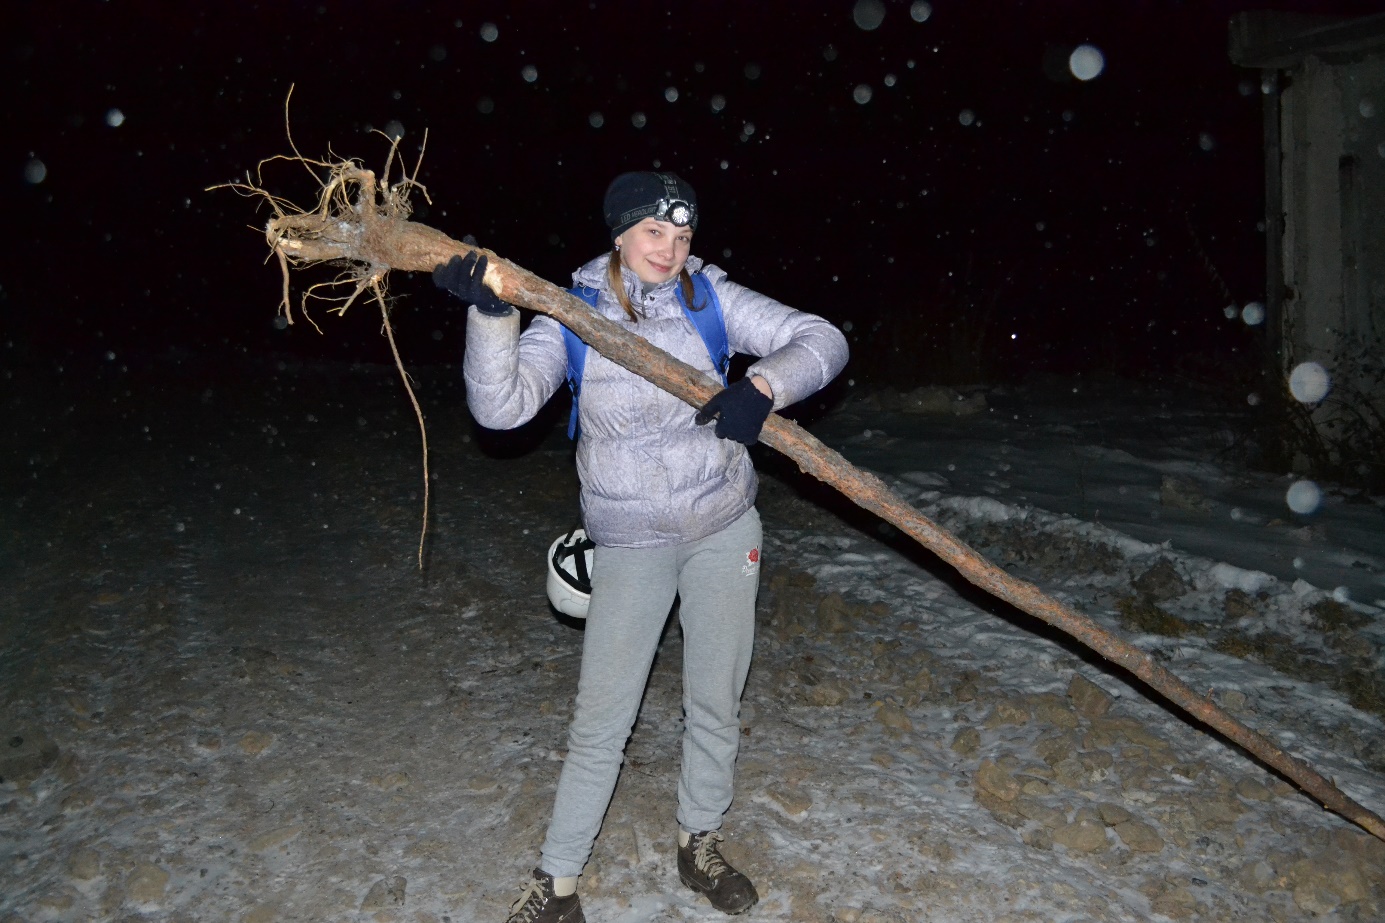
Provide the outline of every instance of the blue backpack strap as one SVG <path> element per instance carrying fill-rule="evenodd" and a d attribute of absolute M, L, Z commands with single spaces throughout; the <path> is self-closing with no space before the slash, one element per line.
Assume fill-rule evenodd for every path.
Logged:
<path fill-rule="evenodd" d="M 724 386 L 728 383 L 728 376 L 731 354 L 726 326 L 719 299 L 709 279 L 700 272 L 691 275 L 694 288 L 694 302 L 702 305 L 701 310 L 694 310 L 683 300 L 681 288 L 679 292 L 680 303 L 699 334 L 705 345 Z"/>
<path fill-rule="evenodd" d="M 572 402 L 567 435 L 571 439 L 576 439 L 578 427 L 578 399 L 588 345 L 564 325 L 562 328 L 567 355 L 567 379 L 572 395 Z M 583 287 L 573 287 L 565 291 L 581 299 L 595 309 L 599 295 L 599 290 Z"/>
<path fill-rule="evenodd" d="M 680 287 L 679 292 L 680 304 L 704 343 L 724 386 L 726 386 L 731 356 L 728 336 L 719 298 L 705 274 L 697 273 L 691 276 L 694 287 L 694 302 L 702 305 L 701 310 L 694 310 L 685 302 Z M 578 431 L 578 401 L 588 345 L 569 329 L 562 327 L 567 355 L 567 378 L 573 397 L 568 429 L 568 437 L 576 439 Z M 599 290 L 575 286 L 566 290 L 595 309 L 599 295 Z"/>

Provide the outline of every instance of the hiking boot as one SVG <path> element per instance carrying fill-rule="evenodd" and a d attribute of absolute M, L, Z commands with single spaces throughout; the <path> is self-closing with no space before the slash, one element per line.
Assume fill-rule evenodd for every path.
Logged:
<path fill-rule="evenodd" d="M 691 834 L 688 844 L 679 848 L 677 859 L 680 879 L 688 887 L 707 896 L 713 907 L 728 914 L 739 914 L 751 908 L 758 900 L 758 893 L 748 878 L 728 864 L 718 851 L 717 843 L 725 839 L 717 830 Z"/>
<path fill-rule="evenodd" d="M 574 894 L 562 897 L 554 896 L 554 878 L 536 867 L 531 878 L 523 887 L 523 892 L 511 909 L 511 914 L 505 923 L 586 923 L 578 896 Z"/>

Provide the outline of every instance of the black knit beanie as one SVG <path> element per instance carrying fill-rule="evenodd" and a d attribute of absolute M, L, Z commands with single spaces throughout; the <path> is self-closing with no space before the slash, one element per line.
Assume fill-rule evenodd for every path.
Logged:
<path fill-rule="evenodd" d="M 613 240 L 627 229 L 647 217 L 656 215 L 661 200 L 681 200 L 691 207 L 690 225 L 695 231 L 698 221 L 697 196 L 689 184 L 673 173 L 640 172 L 628 172 L 619 175 L 609 185 L 605 195 L 603 211 Z"/>

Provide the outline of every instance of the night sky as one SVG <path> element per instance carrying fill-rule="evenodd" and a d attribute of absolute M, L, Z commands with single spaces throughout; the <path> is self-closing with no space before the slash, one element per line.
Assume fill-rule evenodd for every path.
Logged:
<path fill-rule="evenodd" d="M 283 109 L 290 86 L 293 141 L 309 157 L 347 156 L 381 169 L 389 145 L 370 130 L 401 131 L 410 168 L 428 132 L 416 218 L 456 237 L 469 233 L 502 255 L 560 284 L 609 242 L 599 211 L 606 182 L 624 169 L 674 169 L 697 187 L 703 215 L 693 252 L 726 268 L 731 278 L 851 328 L 854 377 L 900 384 L 1073 372 L 1198 376 L 1254 364 L 1260 332 L 1223 312 L 1265 296 L 1260 75 L 1234 67 L 1227 56 L 1227 20 L 1247 4 L 1134 0 L 991 2 L 984 0 L 622 3 L 602 2 L 318 3 L 7 3 L 1 35 L 5 68 L 0 166 L 11 223 L 0 272 L 1 359 L 8 363 L 76 371 L 189 363 L 211 369 L 249 354 L 388 363 L 376 311 L 363 303 L 342 319 L 317 313 L 324 332 L 275 324 L 280 280 L 259 230 L 269 213 L 254 201 L 205 187 L 240 179 L 263 158 L 288 152 Z M 464 313 L 419 276 L 396 275 L 394 319 L 407 363 L 460 362 Z M 316 192 L 303 169 L 278 165 L 265 172 L 271 190 L 306 205 Z M 1105 69 L 1086 82 L 1068 72 L 1069 53 L 1085 42 L 1102 51 Z M 1265 4 L 1278 9 L 1361 15 L 1379 10 L 1373 2 Z"/>

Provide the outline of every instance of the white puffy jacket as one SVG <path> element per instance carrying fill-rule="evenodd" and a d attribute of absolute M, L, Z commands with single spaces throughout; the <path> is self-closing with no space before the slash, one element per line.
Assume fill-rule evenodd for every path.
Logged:
<path fill-rule="evenodd" d="M 596 544 L 618 547 L 656 547 L 694 541 L 721 530 L 747 511 L 755 501 L 758 481 L 745 446 L 714 436 L 714 424 L 696 426 L 693 407 L 588 349 L 582 381 L 577 454 L 584 528 Z M 822 318 L 795 310 L 729 280 L 721 269 L 690 256 L 686 269 L 705 274 L 720 299 L 731 351 L 761 357 L 745 374 L 762 376 L 772 388 L 776 410 L 810 396 L 831 381 L 845 366 L 848 350 L 844 335 Z M 530 420 L 566 380 L 567 357 L 561 326 L 548 316 L 538 315 L 521 335 L 518 311 L 499 318 L 469 309 L 464 370 L 469 408 L 479 424 L 492 429 L 512 429 Z M 601 291 L 595 310 L 714 379 L 718 378 L 706 346 L 679 304 L 677 279 L 657 286 L 646 297 L 637 276 L 623 267 L 623 283 L 641 318 L 632 323 L 608 288 L 608 255 L 601 255 L 574 272 L 573 283 Z"/>

